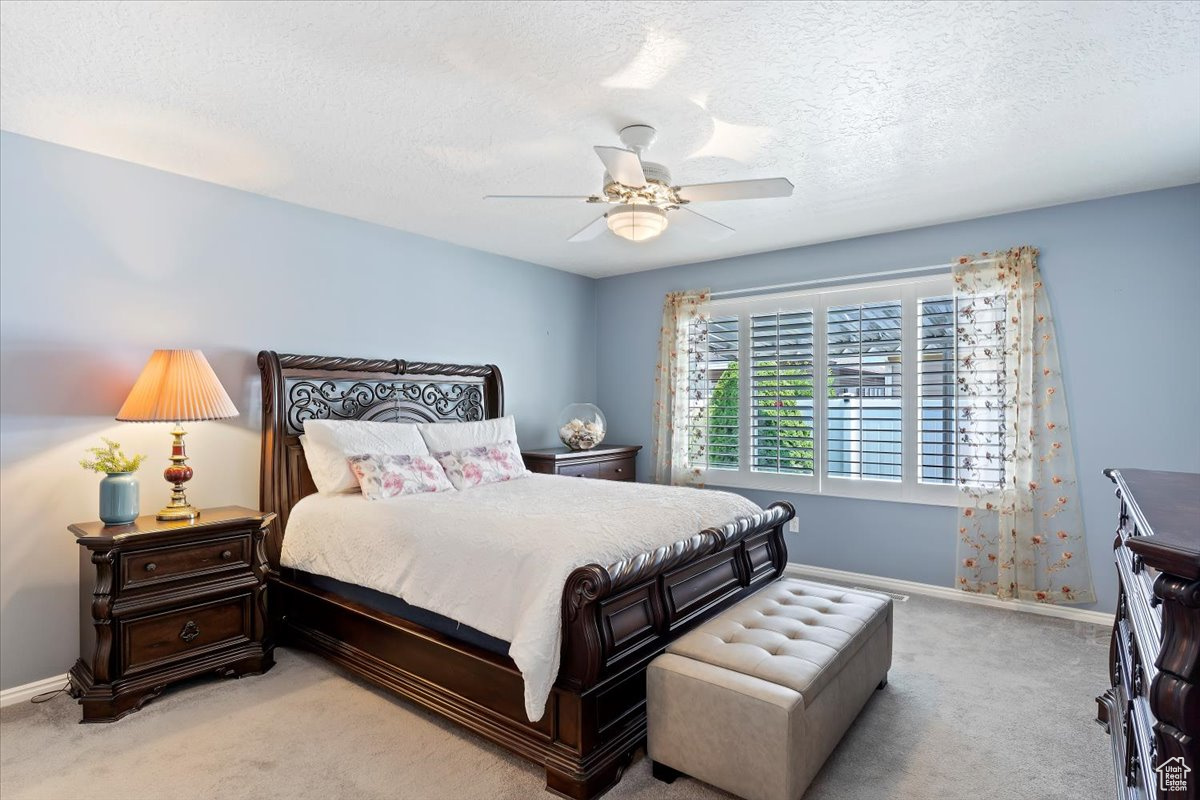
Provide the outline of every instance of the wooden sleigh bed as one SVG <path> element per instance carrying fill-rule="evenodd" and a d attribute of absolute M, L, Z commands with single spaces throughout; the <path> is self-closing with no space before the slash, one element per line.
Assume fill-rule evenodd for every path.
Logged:
<path fill-rule="evenodd" d="M 498 367 L 278 354 L 265 350 L 257 357 L 262 376 L 263 426 L 260 494 L 262 509 L 277 515 L 266 537 L 271 635 L 277 642 L 309 648 L 359 676 L 454 721 L 546 769 L 546 788 L 567 798 L 594 798 L 613 786 L 646 737 L 645 678 L 647 664 L 675 638 L 722 609 L 779 577 L 787 561 L 783 530 L 795 513 L 788 503 L 775 503 L 760 514 L 699 532 L 681 531 L 679 542 L 611 565 L 583 565 L 573 571 L 563 589 L 563 639 L 560 671 L 542 719 L 530 723 L 524 710 L 522 677 L 510 658 L 328 590 L 310 575 L 279 566 L 283 536 L 291 507 L 315 490 L 299 440 L 305 419 L 354 419 L 407 422 L 467 421 L 503 416 L 503 384 Z"/>

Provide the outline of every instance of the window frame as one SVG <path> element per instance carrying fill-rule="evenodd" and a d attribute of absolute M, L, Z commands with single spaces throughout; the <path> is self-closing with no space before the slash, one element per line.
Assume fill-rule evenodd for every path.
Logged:
<path fill-rule="evenodd" d="M 812 289 L 716 299 L 709 303 L 710 316 L 738 316 L 738 373 L 747 377 L 739 382 L 739 464 L 737 470 L 702 466 L 700 479 L 709 486 L 749 489 L 950 506 L 958 505 L 958 485 L 927 483 L 920 480 L 920 300 L 954 295 L 954 284 L 950 272 L 929 276 L 863 283 L 835 284 Z M 828 374 L 827 310 L 832 306 L 895 301 L 901 302 L 901 480 L 837 477 L 828 475 L 828 392 L 816 389 Z M 758 472 L 752 469 L 751 403 L 753 394 L 750 315 L 809 310 L 813 312 L 814 475 L 804 475 Z"/>

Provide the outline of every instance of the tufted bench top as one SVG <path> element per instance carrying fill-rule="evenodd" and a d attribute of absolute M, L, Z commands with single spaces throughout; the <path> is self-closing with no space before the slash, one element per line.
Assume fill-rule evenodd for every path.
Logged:
<path fill-rule="evenodd" d="M 887 616 L 892 602 L 885 596 L 784 577 L 742 601 L 667 646 L 667 652 L 785 686 L 801 694 L 808 706 Z"/>

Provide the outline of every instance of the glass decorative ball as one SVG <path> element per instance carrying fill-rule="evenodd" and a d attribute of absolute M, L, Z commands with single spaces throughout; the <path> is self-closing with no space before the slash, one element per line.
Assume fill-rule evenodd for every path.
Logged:
<path fill-rule="evenodd" d="M 601 443 L 605 436 L 607 428 L 604 415 L 597 406 L 587 403 L 573 403 L 565 408 L 560 414 L 558 430 L 561 441 L 572 450 L 588 450 Z"/>

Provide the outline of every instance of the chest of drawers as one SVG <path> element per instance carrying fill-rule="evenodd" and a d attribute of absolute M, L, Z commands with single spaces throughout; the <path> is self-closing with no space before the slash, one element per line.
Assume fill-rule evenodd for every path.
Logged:
<path fill-rule="evenodd" d="M 273 649 L 266 633 L 264 529 L 275 516 L 237 507 L 205 509 L 195 521 L 161 522 L 148 515 L 120 527 L 88 522 L 70 526 L 80 546 L 80 657 L 70 672 L 71 692 L 81 702 L 84 722 L 111 722 L 137 709 L 172 683 L 206 673 L 231 676 L 262 672 L 273 666 Z"/>
<path fill-rule="evenodd" d="M 1110 733 L 1118 799 L 1195 800 L 1200 797 L 1200 474 L 1110 469 L 1104 473 L 1116 484 L 1120 507 L 1114 544 L 1114 557 L 1120 588 L 1110 652 L 1110 687 L 1098 699 L 1098 720 Z"/>

